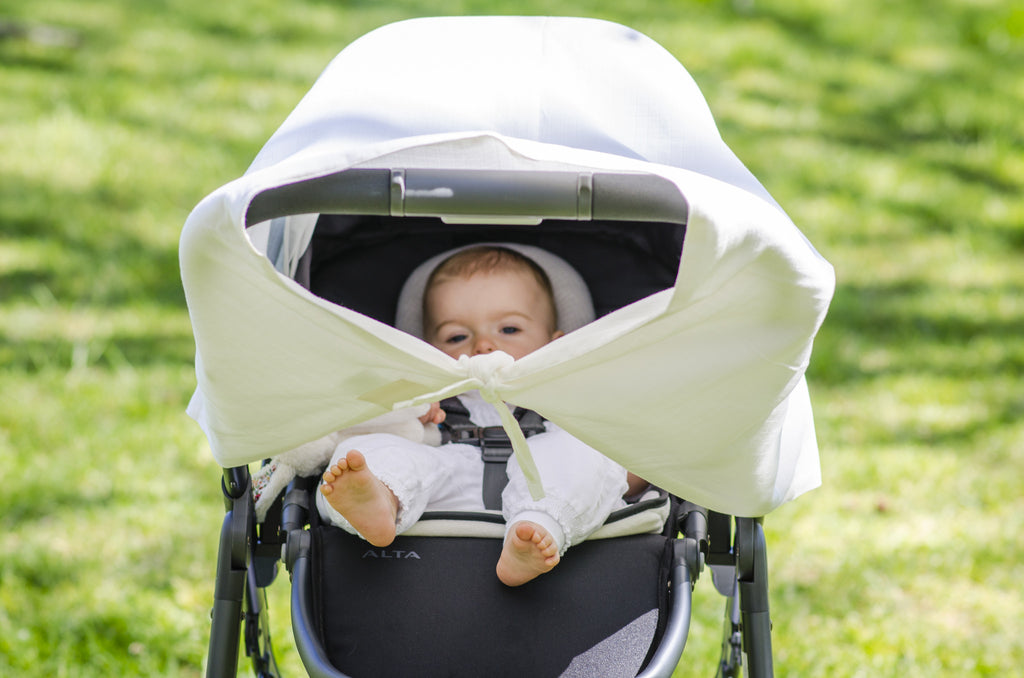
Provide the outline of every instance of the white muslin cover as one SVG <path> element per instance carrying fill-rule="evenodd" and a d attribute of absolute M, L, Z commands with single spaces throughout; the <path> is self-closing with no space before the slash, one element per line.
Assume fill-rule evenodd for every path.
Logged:
<path fill-rule="evenodd" d="M 204 429 L 217 462 L 227 467 L 256 461 L 399 407 L 477 388 L 488 398 L 534 409 L 571 434 L 659 486 L 712 509 L 742 516 L 759 516 L 821 483 L 818 453 L 804 371 L 834 288 L 833 270 L 722 141 L 703 97 L 685 70 L 656 43 L 622 26 L 594 20 L 529 18 L 448 18 L 415 20 L 384 27 L 356 41 L 336 58 L 242 176 L 203 199 L 187 220 L 180 243 L 181 271 L 196 341 L 197 390 L 188 411 Z M 572 170 L 652 173 L 673 182 L 690 206 L 685 243 L 676 286 L 613 312 L 515 361 L 500 357 L 454 360 L 418 338 L 312 295 L 278 271 L 265 255 L 265 228 L 245 228 L 246 209 L 261 191 L 354 167 L 454 167 L 474 169 Z M 308 241 L 316 215 L 291 218 L 290 256 L 298 257 Z"/>

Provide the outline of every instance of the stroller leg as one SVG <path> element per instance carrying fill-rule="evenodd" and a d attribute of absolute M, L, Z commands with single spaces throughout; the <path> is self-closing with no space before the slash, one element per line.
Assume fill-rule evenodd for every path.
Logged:
<path fill-rule="evenodd" d="M 219 546 L 210 640 L 207 667 L 207 678 L 232 678 L 237 675 L 238 654 L 240 643 L 243 599 L 247 581 L 247 554 L 252 532 L 252 522 L 254 515 L 247 468 L 243 473 L 238 469 L 226 469 L 223 488 L 228 509 L 223 522 Z"/>
<path fill-rule="evenodd" d="M 251 661 L 254 675 L 258 678 L 279 678 L 280 674 L 276 664 L 271 642 L 265 591 L 259 587 L 255 565 L 250 565 L 247 574 L 246 601 L 244 616 L 244 632 L 246 652 Z"/>
<path fill-rule="evenodd" d="M 737 678 L 742 677 L 743 655 L 739 600 L 736 589 L 737 583 L 734 576 L 731 580 L 733 589 L 726 599 L 723 634 L 721 646 L 721 653 L 716 678 Z"/>
<path fill-rule="evenodd" d="M 207 678 L 233 678 L 237 673 L 237 668 L 242 612 L 242 603 L 247 573 L 245 568 L 239 569 L 232 568 L 231 548 L 233 512 L 228 512 L 223 523 L 219 550 L 212 621 L 207 668 Z"/>
<path fill-rule="evenodd" d="M 762 525 L 759 519 L 738 518 L 736 522 L 736 545 L 743 646 L 747 659 L 749 678 L 772 678 L 773 671 L 767 566 L 766 542 Z"/>

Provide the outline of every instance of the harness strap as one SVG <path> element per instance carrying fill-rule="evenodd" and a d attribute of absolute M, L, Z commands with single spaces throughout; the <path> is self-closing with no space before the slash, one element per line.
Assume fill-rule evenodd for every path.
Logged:
<path fill-rule="evenodd" d="M 455 396 L 441 401 L 440 406 L 446 413 L 446 419 L 441 425 L 442 439 L 444 443 L 460 443 L 473 445 L 479 447 L 484 466 L 482 495 L 485 508 L 489 510 L 501 510 L 501 494 L 508 481 L 506 464 L 513 451 L 512 443 L 502 426 L 480 427 L 470 421 L 468 410 Z M 534 411 L 516 407 L 513 414 L 526 438 L 546 430 L 543 418 Z"/>

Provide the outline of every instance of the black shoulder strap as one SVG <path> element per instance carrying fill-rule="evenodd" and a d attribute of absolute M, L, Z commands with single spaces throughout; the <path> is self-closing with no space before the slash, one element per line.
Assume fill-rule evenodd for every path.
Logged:
<path fill-rule="evenodd" d="M 512 453 L 511 441 L 501 426 L 479 427 L 470 421 L 468 409 L 455 397 L 444 400 L 440 403 L 447 416 L 441 426 L 442 441 L 475 445 L 479 447 L 484 465 L 484 473 L 482 494 L 485 508 L 498 511 L 501 507 L 501 494 L 508 481 L 506 466 L 508 459 Z M 545 430 L 543 418 L 534 411 L 516 407 L 514 414 L 526 438 Z"/>

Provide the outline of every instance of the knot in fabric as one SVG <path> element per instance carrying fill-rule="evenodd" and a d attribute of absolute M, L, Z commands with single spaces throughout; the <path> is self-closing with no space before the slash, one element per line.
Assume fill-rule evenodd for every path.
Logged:
<path fill-rule="evenodd" d="M 501 401 L 498 392 L 501 385 L 502 371 L 514 364 L 514 358 L 510 355 L 500 351 L 491 353 L 481 354 L 472 357 L 464 355 L 458 359 L 459 368 L 464 371 L 467 377 L 477 383 L 482 397 L 486 400 L 493 403 Z"/>

